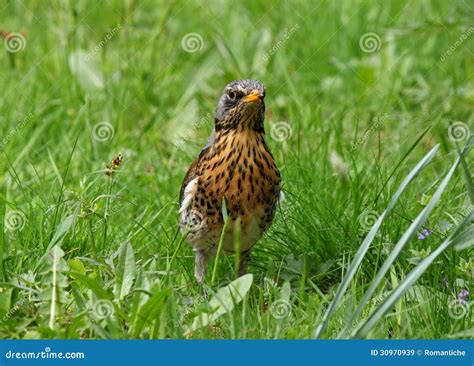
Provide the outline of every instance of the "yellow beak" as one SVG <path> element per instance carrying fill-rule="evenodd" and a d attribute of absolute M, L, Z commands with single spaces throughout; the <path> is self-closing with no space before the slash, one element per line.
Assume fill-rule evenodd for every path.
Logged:
<path fill-rule="evenodd" d="M 244 97 L 243 100 L 244 102 L 251 103 L 259 101 L 261 98 L 260 93 L 258 90 L 254 89 L 251 93 Z"/>

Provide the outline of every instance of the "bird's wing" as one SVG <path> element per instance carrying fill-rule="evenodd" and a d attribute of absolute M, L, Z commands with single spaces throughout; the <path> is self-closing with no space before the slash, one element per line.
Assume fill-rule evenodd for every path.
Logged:
<path fill-rule="evenodd" d="M 215 127 L 214 127 L 208 140 L 208 142 L 204 148 L 202 149 L 204 150 L 209 147 L 213 145 L 215 141 Z"/>
<path fill-rule="evenodd" d="M 215 128 L 213 128 L 213 129 L 206 145 L 201 151 L 201 152 L 197 158 L 188 170 L 181 187 L 179 200 L 180 204 L 181 205 L 184 198 L 184 193 L 187 186 L 189 182 L 191 182 L 195 177 L 196 179 L 197 172 L 197 168 L 199 165 L 200 160 L 210 147 L 214 144 L 215 138 Z"/>
<path fill-rule="evenodd" d="M 179 200 L 181 206 L 182 200 L 183 202 L 185 189 L 186 188 L 189 182 L 196 178 L 199 164 L 202 158 L 207 151 L 210 147 L 210 145 L 204 148 L 199 155 L 194 161 L 188 170 L 182 183 Z"/>

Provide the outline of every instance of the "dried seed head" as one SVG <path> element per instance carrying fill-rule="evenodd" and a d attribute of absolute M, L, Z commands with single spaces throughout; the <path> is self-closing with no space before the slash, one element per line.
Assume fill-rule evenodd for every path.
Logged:
<path fill-rule="evenodd" d="M 104 170 L 105 175 L 109 176 L 109 177 L 113 175 L 114 171 L 118 170 L 119 167 L 123 160 L 123 156 L 120 152 L 111 162 L 111 163 L 106 166 L 105 171 Z"/>

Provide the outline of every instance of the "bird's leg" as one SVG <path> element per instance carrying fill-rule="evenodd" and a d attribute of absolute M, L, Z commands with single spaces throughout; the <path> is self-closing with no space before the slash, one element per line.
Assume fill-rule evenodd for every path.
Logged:
<path fill-rule="evenodd" d="M 247 272 L 248 263 L 250 258 L 251 249 L 245 251 L 240 254 L 240 259 L 238 269 L 238 275 L 239 277 L 245 275 Z"/>
<path fill-rule="evenodd" d="M 195 254 L 195 268 L 194 275 L 198 283 L 202 288 L 203 294 L 203 298 L 206 302 L 207 298 L 207 293 L 204 285 L 204 279 L 208 261 L 212 254 L 210 250 L 197 250 Z"/>

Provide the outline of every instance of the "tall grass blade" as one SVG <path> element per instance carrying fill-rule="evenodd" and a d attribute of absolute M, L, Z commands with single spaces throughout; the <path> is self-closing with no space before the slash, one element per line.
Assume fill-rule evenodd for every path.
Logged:
<path fill-rule="evenodd" d="M 0 281 L 4 281 L 6 280 L 5 276 L 4 259 L 6 256 L 7 251 L 6 244 L 5 233 L 4 235 L 5 229 L 5 225 L 4 225 L 6 210 L 6 202 L 7 186 L 6 181 L 0 186 Z"/>
<path fill-rule="evenodd" d="M 343 279 L 334 298 L 323 317 L 321 324 L 316 329 L 314 334 L 315 338 L 319 338 L 327 327 L 330 317 L 336 309 L 360 265 L 365 255 L 376 235 L 381 225 L 389 215 L 403 192 L 409 184 L 419 173 L 434 157 L 439 149 L 439 145 L 436 145 L 412 170 L 405 178 L 393 196 L 387 208 L 377 220 L 365 238 L 355 256 L 353 261 L 350 265 L 346 275 Z"/>
<path fill-rule="evenodd" d="M 414 237 L 425 222 L 441 197 L 460 162 L 461 157 L 459 157 L 453 165 L 448 173 L 432 197 L 430 201 L 405 232 L 399 240 L 391 252 L 373 281 L 372 284 L 365 294 L 356 310 L 340 335 L 343 337 L 347 334 L 350 328 L 362 311 L 365 306 L 385 277 L 389 269 L 401 252 L 407 243 Z"/>
<path fill-rule="evenodd" d="M 468 165 L 465 160 L 462 152 L 459 151 L 459 155 L 461 156 L 461 166 L 463 170 L 467 188 L 471 204 L 472 205 L 474 205 L 474 185 L 471 174 L 470 173 Z M 470 147 L 474 145 L 474 135 L 468 139 L 464 151 L 464 154 Z"/>
<path fill-rule="evenodd" d="M 355 338 L 364 338 L 368 333 L 383 316 L 405 293 L 418 279 L 443 251 L 449 247 L 452 243 L 459 243 L 459 235 L 467 224 L 469 224 L 474 218 L 474 212 L 471 212 L 458 227 L 455 232 L 448 237 L 439 247 L 419 263 L 400 283 L 398 287 L 394 289 L 390 295 L 385 299 L 369 317 L 364 321 L 360 325 L 351 335 Z"/>
<path fill-rule="evenodd" d="M 468 249 L 474 245 L 474 227 L 470 227 L 467 229 L 459 235 L 454 246 L 457 251 Z M 470 213 L 472 214 L 474 211 Z"/>

